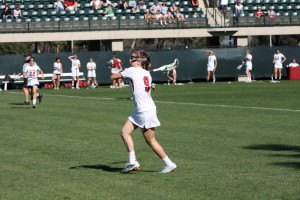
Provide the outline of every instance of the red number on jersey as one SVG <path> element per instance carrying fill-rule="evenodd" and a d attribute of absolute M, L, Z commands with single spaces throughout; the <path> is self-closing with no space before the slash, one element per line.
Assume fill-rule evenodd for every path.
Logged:
<path fill-rule="evenodd" d="M 29 77 L 35 77 L 35 71 L 30 71 L 29 73 Z"/>
<path fill-rule="evenodd" d="M 149 81 L 148 77 L 145 76 L 144 79 L 144 83 L 146 87 L 145 86 L 145 91 L 148 92 L 149 92 L 151 87 L 150 88 Z"/>

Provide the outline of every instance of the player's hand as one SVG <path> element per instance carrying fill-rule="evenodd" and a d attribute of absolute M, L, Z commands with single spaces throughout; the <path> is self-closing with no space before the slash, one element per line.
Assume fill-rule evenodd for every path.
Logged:
<path fill-rule="evenodd" d="M 44 75 L 43 77 L 42 75 L 42 79 L 45 79 Z"/>

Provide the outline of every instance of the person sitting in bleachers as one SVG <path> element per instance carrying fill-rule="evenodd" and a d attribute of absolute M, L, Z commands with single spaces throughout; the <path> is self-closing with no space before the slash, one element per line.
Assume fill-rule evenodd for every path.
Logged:
<path fill-rule="evenodd" d="M 150 9 L 147 9 L 144 15 L 144 17 L 147 22 L 151 19 L 152 19 L 152 15 L 149 10 Z"/>
<path fill-rule="evenodd" d="M 77 11 L 78 4 L 77 4 L 76 0 L 66 0 L 64 1 L 63 2 L 64 7 L 65 6 L 67 11 L 72 11 L 73 10 Z"/>
<path fill-rule="evenodd" d="M 109 17 L 114 16 L 113 8 L 112 7 L 110 1 L 107 5 L 107 8 L 106 8 L 104 13 L 106 17 Z"/>
<path fill-rule="evenodd" d="M 199 4 L 198 0 L 192 0 L 191 3 L 191 7 L 198 7 L 199 5 Z"/>
<path fill-rule="evenodd" d="M 272 7 L 270 7 L 270 10 L 268 12 L 268 24 L 271 25 L 275 25 L 275 21 L 276 13 L 274 12 Z"/>
<path fill-rule="evenodd" d="M 172 20 L 174 20 L 174 17 L 173 16 L 169 11 L 168 7 L 167 7 L 165 2 L 163 2 L 161 8 L 161 12 L 166 20 L 167 18 L 170 24 L 171 22 L 172 24 Z"/>
<path fill-rule="evenodd" d="M 177 8 L 176 12 L 175 13 L 176 19 L 179 21 L 184 21 L 185 19 L 184 14 L 180 13 L 179 9 Z"/>
<path fill-rule="evenodd" d="M 145 0 L 140 0 L 138 4 L 138 8 L 141 9 L 142 9 L 146 10 L 147 8 L 147 6 L 145 2 L 143 1 Z"/>
<path fill-rule="evenodd" d="M 240 14 L 244 13 L 243 10 L 243 4 L 242 6 L 241 1 L 237 1 L 239 2 L 235 5 L 235 8 L 234 13 L 236 14 Z"/>
<path fill-rule="evenodd" d="M 19 6 L 16 6 L 15 10 L 14 11 L 13 15 L 15 19 L 19 19 L 23 18 L 22 13 Z"/>
<path fill-rule="evenodd" d="M 64 6 L 62 2 L 62 0 L 56 0 L 58 1 L 54 3 L 54 7 L 56 12 L 59 13 L 59 12 L 64 10 Z"/>
<path fill-rule="evenodd" d="M 135 13 L 135 11 L 137 8 L 137 4 L 135 0 L 129 0 L 128 5 L 128 9 L 131 9 L 133 13 L 134 11 Z"/>
<path fill-rule="evenodd" d="M 165 17 L 162 15 L 160 10 L 158 10 L 156 16 L 156 21 L 159 21 L 161 26 L 163 26 L 163 22 L 164 20 L 164 24 L 167 25 L 167 23 Z"/>
<path fill-rule="evenodd" d="M 2 12 L 2 18 L 4 21 L 9 18 L 12 19 L 13 19 L 13 17 L 11 13 L 11 11 L 7 3 L 6 2 L 5 7 Z"/>
<path fill-rule="evenodd" d="M 90 7 L 91 5 L 92 9 L 97 10 L 97 9 L 101 9 L 102 3 L 103 5 L 103 1 L 97 0 L 93 0 L 90 2 Z"/>
<path fill-rule="evenodd" d="M 174 2 L 170 8 L 170 11 L 174 18 L 175 16 L 176 18 L 176 12 L 178 8 L 177 7 Z"/>
<path fill-rule="evenodd" d="M 293 58 L 292 63 L 291 63 L 286 67 L 299 67 L 299 65 L 300 64 L 296 63 L 296 59 L 294 58 Z"/>
<path fill-rule="evenodd" d="M 265 12 L 261 10 L 261 7 L 258 7 L 258 11 L 255 12 L 255 16 L 258 18 L 262 18 L 260 17 L 263 16 Z"/>
<path fill-rule="evenodd" d="M 124 10 L 128 8 L 128 5 L 126 1 L 124 0 L 120 0 L 119 5 L 119 9 L 123 9 Z"/>
<path fill-rule="evenodd" d="M 224 9 L 226 13 L 226 9 L 228 5 L 228 0 L 221 0 L 220 5 L 220 9 L 223 10 L 224 13 Z"/>
<path fill-rule="evenodd" d="M 161 11 L 161 8 L 158 1 L 156 2 L 155 3 L 150 9 L 150 13 L 151 11 L 152 15 L 156 15 L 157 13 L 157 11 Z"/>

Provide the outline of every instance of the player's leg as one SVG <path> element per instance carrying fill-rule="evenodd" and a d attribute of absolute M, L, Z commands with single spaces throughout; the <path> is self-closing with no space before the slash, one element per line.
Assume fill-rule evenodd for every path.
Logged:
<path fill-rule="evenodd" d="M 131 138 L 131 133 L 138 127 L 135 125 L 129 120 L 127 120 L 122 128 L 120 132 L 121 138 L 122 136 L 123 141 L 128 153 L 129 159 L 129 163 L 127 163 L 125 168 L 121 170 L 121 173 L 126 173 L 133 170 L 139 170 L 140 165 L 139 164 L 136 159 L 134 147 L 134 143 L 132 137 Z"/>
<path fill-rule="evenodd" d="M 163 148 L 157 141 L 155 137 L 155 129 L 153 128 L 148 129 L 144 128 L 143 127 L 142 132 L 146 142 L 159 157 L 163 160 L 165 164 L 165 168 L 161 171 L 161 173 L 165 173 L 173 171 L 175 171 L 177 167 L 176 164 L 171 161 L 168 157 Z"/>
<path fill-rule="evenodd" d="M 56 80 L 56 74 L 53 74 L 52 78 L 53 86 L 54 84 L 54 88 L 55 90 L 57 86 L 56 85 L 55 78 Z"/>
<path fill-rule="evenodd" d="M 56 89 L 58 90 L 60 86 L 60 76 L 62 75 L 57 75 L 57 80 Z"/>
<path fill-rule="evenodd" d="M 96 88 L 98 85 L 98 81 L 97 83 L 96 77 L 93 77 L 95 86 Z"/>
<path fill-rule="evenodd" d="M 37 87 L 35 84 L 33 87 L 32 85 L 32 89 L 33 103 L 32 101 L 33 105 L 33 108 L 37 107 L 36 106 L 36 102 L 37 94 L 36 89 L 37 91 Z"/>
<path fill-rule="evenodd" d="M 173 72 L 173 84 L 176 84 L 177 76 L 177 74 Z"/>
<path fill-rule="evenodd" d="M 208 71 L 207 76 L 207 84 L 209 82 L 210 76 L 210 71 Z"/>
<path fill-rule="evenodd" d="M 88 87 L 86 88 L 90 87 L 90 83 L 91 79 L 92 78 L 88 77 Z"/>
<path fill-rule="evenodd" d="M 24 87 L 23 86 L 24 97 L 25 95 L 25 100 L 24 105 L 29 105 L 29 95 L 28 88 Z"/>
<path fill-rule="evenodd" d="M 79 86 L 79 76 L 77 76 L 76 79 L 77 80 L 76 85 L 76 89 L 80 89 Z"/>
<path fill-rule="evenodd" d="M 75 76 L 72 76 L 72 89 L 74 89 Z"/>
<path fill-rule="evenodd" d="M 277 69 L 279 70 L 279 82 L 281 80 L 282 74 L 282 69 L 281 68 Z"/>
<path fill-rule="evenodd" d="M 213 78 L 213 82 L 212 83 L 214 84 L 216 80 L 215 77 L 215 71 L 212 71 Z"/>
<path fill-rule="evenodd" d="M 274 68 L 275 80 L 277 80 L 277 74 L 278 68 L 274 67 L 276 68 Z"/>

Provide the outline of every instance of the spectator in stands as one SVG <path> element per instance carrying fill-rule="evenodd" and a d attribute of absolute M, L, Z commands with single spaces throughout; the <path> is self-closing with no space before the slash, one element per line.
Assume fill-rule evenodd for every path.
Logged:
<path fill-rule="evenodd" d="M 127 9 L 128 5 L 126 1 L 124 0 L 120 0 L 119 5 L 119 9 L 123 9 L 123 10 Z"/>
<path fill-rule="evenodd" d="M 161 11 L 161 8 L 158 1 L 156 2 L 155 3 L 150 9 L 150 13 L 151 11 L 152 15 L 156 15 L 157 13 L 157 11 Z"/>
<path fill-rule="evenodd" d="M 16 6 L 15 10 L 14 11 L 13 17 L 16 19 L 20 19 L 23 18 L 22 13 L 19 6 Z"/>
<path fill-rule="evenodd" d="M 296 63 L 296 59 L 294 58 L 293 58 L 292 63 L 291 63 L 286 67 L 299 67 L 299 65 L 300 64 Z"/>
<path fill-rule="evenodd" d="M 159 21 L 161 26 L 163 26 L 163 22 L 164 20 L 164 24 L 167 25 L 167 23 L 165 17 L 162 15 L 160 10 L 158 10 L 156 14 L 156 21 Z"/>
<path fill-rule="evenodd" d="M 175 16 L 176 18 L 176 12 L 178 8 L 177 7 L 174 2 L 170 8 L 170 11 L 174 18 Z"/>
<path fill-rule="evenodd" d="M 167 7 L 165 2 L 163 2 L 161 8 L 161 12 L 166 20 L 167 18 L 170 24 L 171 22 L 172 24 L 172 20 L 174 20 L 174 17 L 173 16 L 169 11 L 168 7 Z"/>
<path fill-rule="evenodd" d="M 128 5 L 128 9 L 131 9 L 133 13 L 134 11 L 135 13 L 135 11 L 137 8 L 137 4 L 135 0 L 129 0 Z"/>
<path fill-rule="evenodd" d="M 54 7 L 56 12 L 59 13 L 59 12 L 64 10 L 64 6 L 62 2 L 62 0 L 56 0 L 58 1 L 54 3 Z"/>
<path fill-rule="evenodd" d="M 184 21 L 185 19 L 184 14 L 180 13 L 178 7 L 175 13 L 176 19 L 179 21 Z"/>
<path fill-rule="evenodd" d="M 151 15 L 149 9 L 147 9 L 145 14 L 144 15 L 145 20 L 147 20 L 147 23 L 151 18 L 152 20 L 152 13 Z"/>
<path fill-rule="evenodd" d="M 263 16 L 265 12 L 261 10 L 261 7 L 258 7 L 258 11 L 255 12 L 255 16 L 258 18 L 262 18 L 260 17 Z"/>
<path fill-rule="evenodd" d="M 226 9 L 228 5 L 228 0 L 221 0 L 220 5 L 220 9 L 223 10 L 224 13 L 224 9 L 226 13 Z"/>
<path fill-rule="evenodd" d="M 199 5 L 199 4 L 198 0 L 192 0 L 191 3 L 191 7 L 198 7 Z"/>
<path fill-rule="evenodd" d="M 270 7 L 270 10 L 268 12 L 268 24 L 271 25 L 275 25 L 275 19 L 276 15 L 275 12 L 274 12 L 272 7 Z"/>
<path fill-rule="evenodd" d="M 4 21 L 9 18 L 12 19 L 13 19 L 13 17 L 11 13 L 11 11 L 7 3 L 6 2 L 5 7 L 2 12 L 2 18 Z"/>
<path fill-rule="evenodd" d="M 73 10 L 77 11 L 78 7 L 78 5 L 76 1 L 77 0 L 67 0 L 63 1 L 63 3 L 64 7 L 65 6 L 67 11 L 72 11 Z"/>
<path fill-rule="evenodd" d="M 138 8 L 141 9 L 142 9 L 146 10 L 147 8 L 147 6 L 145 2 L 143 1 L 145 0 L 140 0 L 138 4 Z"/>
<path fill-rule="evenodd" d="M 98 0 L 92 0 L 90 3 L 90 5 L 94 10 L 101 9 L 101 7 L 103 3 L 102 1 Z"/>
<path fill-rule="evenodd" d="M 106 17 L 109 17 L 114 16 L 113 7 L 112 9 L 111 3 L 108 3 L 107 6 L 107 8 L 106 8 L 104 13 Z"/>
<path fill-rule="evenodd" d="M 237 1 L 239 2 L 235 5 L 235 8 L 234 13 L 236 14 L 240 14 L 244 13 L 243 10 L 243 4 L 242 6 L 241 1 Z"/>

